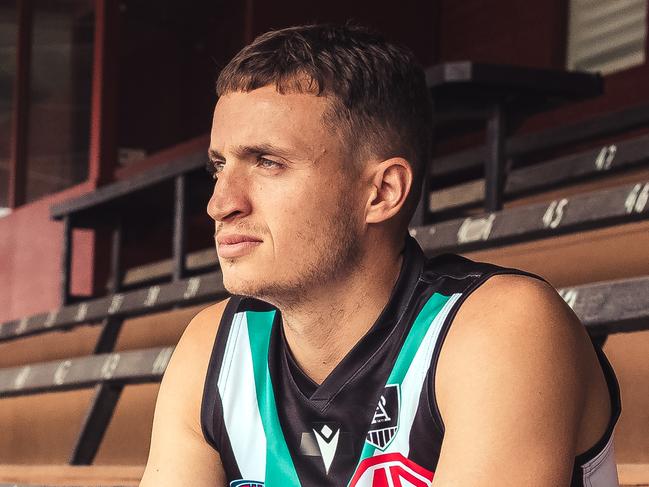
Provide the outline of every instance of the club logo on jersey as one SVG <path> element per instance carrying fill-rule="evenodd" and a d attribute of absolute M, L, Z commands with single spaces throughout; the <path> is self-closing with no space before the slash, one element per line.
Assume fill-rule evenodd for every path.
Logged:
<path fill-rule="evenodd" d="M 362 461 L 355 472 L 350 483 L 350 487 L 431 487 L 434 475 L 433 473 L 406 458 L 401 453 L 391 453 L 370 457 Z"/>
<path fill-rule="evenodd" d="M 400 389 L 398 384 L 390 384 L 385 387 L 377 405 L 367 436 L 366 441 L 382 451 L 388 446 L 394 437 L 398 429 L 398 422 L 400 406 Z"/>
<path fill-rule="evenodd" d="M 246 480 L 241 479 L 241 480 L 230 481 L 230 487 L 264 487 L 264 482 Z"/>

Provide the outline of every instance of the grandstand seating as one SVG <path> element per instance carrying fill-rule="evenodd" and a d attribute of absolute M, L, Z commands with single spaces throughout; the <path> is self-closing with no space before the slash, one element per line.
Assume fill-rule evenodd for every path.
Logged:
<path fill-rule="evenodd" d="M 172 353 L 173 346 L 119 352 L 112 351 L 124 319 L 170 309 L 211 302 L 226 295 L 213 253 L 192 268 L 184 240 L 187 213 L 186 184 L 204 165 L 205 155 L 197 152 L 134 177 L 98 189 L 92 193 L 53 207 L 51 217 L 65 221 L 65 244 L 62 265 L 62 306 L 57 309 L 0 324 L 0 341 L 9 341 L 40 334 L 69 330 L 77 326 L 102 324 L 103 330 L 93 355 L 0 369 L 0 398 L 84 388 L 95 388 L 94 398 L 70 459 L 72 465 L 91 464 L 124 385 L 159 381 Z M 635 182 L 563 198 L 466 216 L 463 211 L 478 205 L 484 200 L 484 180 L 465 181 L 466 175 L 452 176 L 476 167 L 483 157 L 483 149 L 473 149 L 435 159 L 430 168 L 430 178 L 445 176 L 451 183 L 430 193 L 429 209 L 437 215 L 454 215 L 443 220 L 412 227 L 411 232 L 428 255 L 487 248 L 646 219 L 649 214 L 649 180 L 642 179 Z M 638 136 L 520 167 L 514 165 L 506 181 L 503 197 L 513 198 L 612 173 L 646 165 L 649 152 L 649 136 Z M 594 337 L 604 337 L 608 334 L 649 329 L 649 276 L 579 285 L 557 290 Z M 165 269 L 130 282 L 120 262 L 120 221 L 113 217 L 152 191 L 160 198 L 168 198 L 169 218 L 174 220 L 173 253 L 170 261 L 157 265 Z M 82 299 L 69 295 L 72 228 L 95 228 L 97 223 L 107 221 L 114 227 L 111 291 L 105 296 Z M 623 132 L 649 124 L 649 106 L 641 106 L 563 128 L 508 139 L 505 144 L 506 156 L 513 158 Z M 64 481 L 69 477 L 46 469 L 40 474 L 25 472 L 15 476 L 17 482 L 33 481 L 37 482 Z M 647 469 L 620 466 L 620 478 L 629 485 L 641 485 L 649 477 Z M 98 479 L 86 479 L 89 486 L 104 482 L 114 486 L 121 481 L 107 473 Z M 16 483 L 0 483 L 0 487 L 25 485 Z M 132 478 L 121 485 L 135 485 Z M 0 467 L 0 482 L 6 480 Z"/>

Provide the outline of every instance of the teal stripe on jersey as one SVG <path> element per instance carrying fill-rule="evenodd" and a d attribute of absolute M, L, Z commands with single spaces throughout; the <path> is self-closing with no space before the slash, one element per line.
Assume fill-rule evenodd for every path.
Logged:
<path fill-rule="evenodd" d="M 428 300 L 416 318 L 408 334 L 400 351 L 387 381 L 385 385 L 396 384 L 400 387 L 409 370 L 415 356 L 429 328 L 452 296 L 446 296 L 435 292 Z M 377 448 L 366 441 L 360 456 L 357 467 L 365 459 L 374 455 Z"/>
<path fill-rule="evenodd" d="M 238 312 L 233 318 L 225 350 L 217 385 L 222 401 L 224 423 L 239 470 L 245 479 L 264 480 L 266 468 L 266 439 L 257 400 L 254 377 L 253 364 L 245 312 Z"/>
<path fill-rule="evenodd" d="M 270 336 L 276 311 L 259 312 L 247 311 L 246 313 L 252 358 L 257 399 L 267 443 L 266 456 L 266 468 L 265 485 L 270 487 L 281 486 L 292 486 L 299 487 L 300 483 L 280 424 L 268 364 Z"/>
<path fill-rule="evenodd" d="M 421 393 L 427 375 L 442 326 L 450 312 L 462 294 L 456 293 L 450 296 L 431 322 L 401 383 L 401 402 L 398 414 L 398 428 L 389 445 L 385 447 L 381 453 L 400 453 L 407 458 L 410 451 L 410 435 L 414 419 L 417 413 Z"/>

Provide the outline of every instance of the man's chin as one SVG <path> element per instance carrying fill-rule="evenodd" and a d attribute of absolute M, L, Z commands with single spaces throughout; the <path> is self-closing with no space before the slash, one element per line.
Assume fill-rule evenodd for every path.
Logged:
<path fill-rule="evenodd" d="M 262 284 L 263 280 L 260 275 L 250 276 L 245 276 L 238 273 L 225 271 L 223 274 L 223 283 L 225 288 L 230 294 L 248 296 L 257 298 L 264 293 Z"/>

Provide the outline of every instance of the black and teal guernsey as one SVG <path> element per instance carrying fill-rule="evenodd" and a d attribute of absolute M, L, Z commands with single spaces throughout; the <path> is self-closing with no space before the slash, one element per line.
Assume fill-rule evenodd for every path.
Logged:
<path fill-rule="evenodd" d="M 408 236 L 401 270 L 388 302 L 376 322 L 319 386 L 302 372 L 287 347 L 279 311 L 268 304 L 252 298 L 233 296 L 225 309 L 215 341 L 206 378 L 201 411 L 202 427 L 206 440 L 219 452 L 230 487 L 350 486 L 397 487 L 431 485 L 444 436 L 444 426 L 436 401 L 433 384 L 438 357 L 453 318 L 466 298 L 491 276 L 498 274 L 520 274 L 543 279 L 524 271 L 473 261 L 455 254 L 442 254 L 427 260 L 415 240 Z M 609 487 L 618 485 L 612 445 L 613 430 L 620 412 L 619 388 L 613 371 L 603 352 L 595 347 L 609 387 L 612 411 L 607 431 L 592 448 L 575 458 L 572 486 Z"/>

